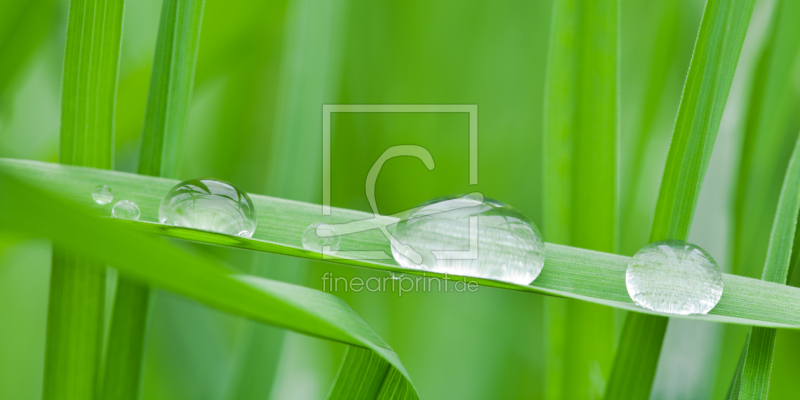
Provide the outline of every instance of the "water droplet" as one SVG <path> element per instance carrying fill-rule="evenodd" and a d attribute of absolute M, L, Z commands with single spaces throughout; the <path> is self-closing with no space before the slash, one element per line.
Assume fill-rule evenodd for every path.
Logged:
<path fill-rule="evenodd" d="M 545 250 L 541 233 L 532 221 L 511 206 L 476 193 L 463 196 L 450 196 L 430 200 L 407 212 L 395 228 L 392 249 L 393 257 L 402 267 L 451 274 L 491 279 L 526 285 L 531 283 L 540 273 L 544 264 Z"/>
<path fill-rule="evenodd" d="M 390 277 L 394 280 L 400 280 L 404 275 L 403 273 L 399 273 L 393 272 L 390 271 L 389 273 Z"/>
<path fill-rule="evenodd" d="M 302 245 L 307 250 L 316 252 L 321 254 L 323 250 L 323 246 L 329 246 L 329 251 L 334 252 L 339 250 L 341 238 L 337 231 L 330 225 L 322 223 L 316 223 L 307 227 L 302 234 Z"/>
<path fill-rule="evenodd" d="M 628 264 L 626 275 L 626 286 L 631 299 L 639 306 L 655 311 L 683 315 L 708 313 L 720 300 L 723 290 L 722 274 L 718 265 L 709 254 L 699 247 L 682 241 L 668 240 L 649 244 L 637 252 Z"/>
<path fill-rule="evenodd" d="M 98 185 L 92 192 L 92 197 L 94 201 L 98 204 L 103 205 L 108 204 L 113 200 L 114 196 L 109 186 L 105 185 Z"/>
<path fill-rule="evenodd" d="M 257 226 L 257 220 L 253 203 L 247 194 L 232 184 L 213 179 L 192 179 L 180 183 L 172 188 L 161 202 L 159 209 L 159 221 L 163 224 L 197 229 L 249 238 L 252 236 Z"/>
<path fill-rule="evenodd" d="M 128 200 L 121 200 L 114 205 L 112 209 L 112 217 L 121 219 L 130 220 L 139 220 L 140 216 L 140 211 L 138 207 L 135 202 Z"/>

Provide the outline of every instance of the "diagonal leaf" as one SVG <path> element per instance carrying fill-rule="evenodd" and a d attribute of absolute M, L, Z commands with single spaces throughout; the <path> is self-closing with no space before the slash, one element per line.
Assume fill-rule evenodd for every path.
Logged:
<path fill-rule="evenodd" d="M 163 5 L 144 127 L 143 137 L 138 172 L 146 175 L 176 177 L 178 172 L 182 138 L 185 129 L 196 61 L 204 0 L 165 0 Z M 101 392 L 104 398 L 136 400 L 138 396 L 143 361 L 150 293 L 148 286 L 121 276 L 118 280 L 115 297 Z"/>
<path fill-rule="evenodd" d="M 615 0 L 584 2 L 573 0 L 559 0 L 554 3 L 553 23 L 546 84 L 544 136 L 545 174 L 544 208 L 546 237 L 553 242 L 607 252 L 616 252 L 618 245 L 618 145 L 619 139 L 618 26 L 619 2 Z M 612 360 L 614 344 L 614 316 L 611 308 L 580 302 L 559 300 L 547 302 L 549 331 L 547 397 L 552 399 L 590 397 L 601 397 Z"/>
<path fill-rule="evenodd" d="M 650 240 L 678 239 L 683 241 L 687 238 L 697 199 L 719 126 L 753 8 L 754 0 L 709 0 L 706 5 L 685 85 L 661 184 Z M 667 324 L 666 319 L 636 313 L 628 315 L 621 336 L 606 398 L 610 399 L 647 398 L 650 393 Z"/>
<path fill-rule="evenodd" d="M 260 222 L 252 240 L 209 232 L 136 221 L 119 221 L 142 231 L 202 243 L 261 251 L 318 260 L 322 259 L 320 254 L 303 249 L 300 238 L 305 228 L 315 222 L 341 223 L 360 220 L 369 230 L 342 236 L 341 247 L 350 251 L 358 250 L 390 252 L 390 245 L 376 227 L 398 222 L 396 217 L 383 217 L 372 221 L 372 214 L 350 210 L 333 208 L 331 217 L 321 218 L 319 205 L 250 194 Z M 547 243 L 546 248 L 547 261 L 541 275 L 529 286 L 470 277 L 480 285 L 577 299 L 630 311 L 665 316 L 636 306 L 627 294 L 624 276 L 630 257 Z M 140 206 L 143 221 L 155 221 L 161 198 L 178 181 L 117 172 L 30 161 L 0 159 L 0 171 L 49 190 L 64 198 L 85 204 L 91 204 L 90 192 L 97 184 L 104 183 L 124 193 Z M 708 315 L 674 316 L 678 318 L 781 328 L 800 329 L 800 289 L 723 273 L 725 291 L 719 303 Z M 391 258 L 377 260 L 360 257 L 360 253 L 341 254 L 322 260 L 341 264 L 416 275 L 443 278 L 444 275 L 418 270 L 403 269 Z M 448 276 L 449 280 L 462 279 L 457 276 Z"/>
<path fill-rule="evenodd" d="M 113 122 L 121 39 L 123 0 L 73 0 L 70 5 L 62 89 L 59 158 L 60 163 L 111 169 L 113 162 Z M 100 369 L 104 323 L 105 266 L 66 251 L 60 247 L 54 246 L 48 310 L 43 399 L 93 399 Z"/>
<path fill-rule="evenodd" d="M 92 256 L 92 268 L 103 270 L 105 263 L 113 265 L 123 274 L 146 284 L 172 291 L 224 311 L 306 334 L 368 349 L 376 353 L 390 365 L 391 369 L 380 392 L 394 392 L 393 399 L 414 399 L 418 397 L 405 369 L 392 349 L 341 300 L 329 294 L 293 285 L 246 275 L 237 275 L 224 266 L 204 257 L 178 250 L 164 241 L 126 228 L 124 221 L 95 217 L 87 210 L 41 189 L 34 188 L 3 171 L 0 175 L 0 201 L 4 206 L 0 211 L 0 220 L 4 229 L 36 236 L 50 237 L 65 249 Z"/>
<path fill-rule="evenodd" d="M 787 170 L 775 217 L 765 264 L 761 280 L 782 284 L 786 283 L 789 271 L 800 203 L 800 139 L 796 145 Z M 735 379 L 736 383 L 729 398 L 734 399 L 762 399 L 767 397 L 775 340 L 777 331 L 772 328 L 752 327 L 743 352 L 743 363 L 737 371 Z"/>

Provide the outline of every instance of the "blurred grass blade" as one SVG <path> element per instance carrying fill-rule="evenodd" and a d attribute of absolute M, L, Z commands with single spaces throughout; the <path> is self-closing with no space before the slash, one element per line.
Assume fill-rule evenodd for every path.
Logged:
<path fill-rule="evenodd" d="M 178 173 L 182 139 L 185 130 L 199 42 L 204 0 L 164 0 L 162 7 L 158 37 L 144 126 L 138 171 L 140 174 L 176 178 Z M 136 400 L 139 392 L 147 327 L 150 290 L 147 286 L 120 275 L 117 284 L 101 392 L 104 399 Z"/>
<path fill-rule="evenodd" d="M 662 180 L 650 238 L 651 242 L 667 239 L 686 240 L 705 171 L 711 154 L 752 12 L 754 0 L 708 0 L 696 42 L 679 109 Z M 628 315 L 621 336 L 606 398 L 612 399 L 649 398 L 667 323 L 667 319 L 637 313 Z"/>
<path fill-rule="evenodd" d="M 795 146 L 785 178 L 778 204 L 771 235 L 767 257 L 762 276 L 765 281 L 783 284 L 787 282 L 800 204 L 800 140 Z M 734 380 L 739 383 L 734 386 L 730 399 L 762 399 L 767 397 L 776 333 L 776 329 L 755 327 L 751 329 L 743 352 L 744 361 Z"/>
<path fill-rule="evenodd" d="M 113 121 L 119 63 L 123 7 L 123 0 L 72 0 L 70 6 L 62 90 L 59 159 L 60 163 L 109 169 L 113 163 Z M 43 399 L 93 399 L 97 388 L 102 352 L 104 321 L 105 265 L 71 253 L 54 245 L 48 312 L 43 395 Z"/>
<path fill-rule="evenodd" d="M 553 242 L 605 252 L 616 252 L 618 244 L 618 148 L 619 134 L 618 27 L 619 5 L 617 0 L 583 2 L 575 0 L 557 0 L 554 5 L 552 33 L 548 59 L 545 101 L 544 141 L 545 145 L 545 188 L 544 209 L 546 238 Z M 593 397 L 602 397 L 613 355 L 614 343 L 614 320 L 613 309 L 583 302 L 551 299 L 548 303 L 548 372 L 546 397 L 551 399 Z"/>
<path fill-rule="evenodd" d="M 265 192 L 277 197 L 305 201 L 317 201 L 321 196 L 322 145 L 321 141 L 322 117 L 320 105 L 330 103 L 337 93 L 343 56 L 341 51 L 345 27 L 344 22 L 348 1 L 290 0 L 287 5 L 285 35 L 282 47 L 279 83 L 276 99 L 276 115 L 268 149 L 268 167 L 264 184 Z M 233 371 L 239 375 L 232 377 L 233 384 L 227 397 L 232 400 L 268 398 L 273 387 L 273 376 L 263 376 L 263 370 L 280 370 L 279 361 L 293 358 L 280 356 L 283 351 L 292 351 L 283 347 L 284 333 L 260 329 L 253 323 L 246 323 L 243 328 L 242 341 Z M 306 260 L 286 258 L 276 259 L 254 258 L 256 274 L 283 281 L 301 284 L 306 280 Z M 264 341 L 271 341 L 272 354 L 254 352 L 255 348 L 264 347 Z M 353 360 L 370 360 L 370 358 L 357 358 Z M 259 365 L 257 370 L 251 369 L 252 365 Z M 261 382 L 254 386 L 253 381 Z"/>
<path fill-rule="evenodd" d="M 0 201 L 4 206 L 0 211 L 0 220 L 5 230 L 16 231 L 30 235 L 48 237 L 71 251 L 92 256 L 93 268 L 103 270 L 105 263 L 115 266 L 121 273 L 150 285 L 172 291 L 223 311 L 310 335 L 368 349 L 378 354 L 392 369 L 382 385 L 404 395 L 390 398 L 413 399 L 418 397 L 405 369 L 392 349 L 341 300 L 329 294 L 307 288 L 245 275 L 236 275 L 222 265 L 208 258 L 178 250 L 165 241 L 126 229 L 123 221 L 93 217 L 86 208 L 74 205 L 41 189 L 37 189 L 4 172 L 0 172 Z"/>
<path fill-rule="evenodd" d="M 0 53 L 0 115 L 11 99 L 5 97 L 13 92 L 9 89 L 21 70 L 30 60 L 32 56 L 49 32 L 54 20 L 56 7 L 59 3 L 54 0 L 34 0 L 30 1 L 5 1 L 0 4 Z"/>
<path fill-rule="evenodd" d="M 798 105 L 794 96 L 798 89 L 792 83 L 800 42 L 800 24 L 796 23 L 800 15 L 800 3 L 793 0 L 776 2 L 771 25 L 761 57 L 754 72 L 752 87 L 745 125 L 734 207 L 733 270 L 737 274 L 755 277 L 759 271 L 756 267 L 762 265 L 766 255 L 770 226 L 776 207 L 783 177 L 797 130 L 787 129 L 793 114 L 797 112 Z"/>
<path fill-rule="evenodd" d="M 348 252 L 324 258 L 324 261 L 379 270 L 439 278 L 444 275 L 418 270 L 402 269 L 392 258 L 378 259 L 363 258 L 358 251 L 368 251 L 370 256 L 377 252 L 390 252 L 390 245 L 378 229 L 380 225 L 397 223 L 397 218 L 384 216 L 373 221 L 372 214 L 351 210 L 332 208 L 332 216 L 323 218 L 319 214 L 319 205 L 250 194 L 259 221 L 270 221 L 259 225 L 252 239 L 235 237 L 209 232 L 137 221 L 120 221 L 141 231 L 202 243 L 268 252 L 310 259 L 321 260 L 320 254 L 302 249 L 301 236 L 306 227 L 315 222 L 340 223 L 360 221 L 367 230 L 341 236 L 341 249 Z M 470 277 L 480 285 L 571 298 L 643 313 L 662 315 L 636 306 L 628 295 L 624 280 L 629 257 L 547 243 L 547 261 L 539 277 L 529 286 Z M 123 192 L 140 207 L 142 221 L 155 221 L 162 196 L 178 181 L 168 179 L 30 161 L 0 159 L 0 170 L 32 184 L 46 188 L 64 198 L 91 205 L 90 191 L 101 182 Z M 674 316 L 678 318 L 781 328 L 800 329 L 800 289 L 723 273 L 725 291 L 718 305 L 707 315 Z M 462 278 L 449 274 L 451 280 Z"/>
<path fill-rule="evenodd" d="M 640 223 L 636 214 L 632 210 L 637 204 L 637 199 L 641 194 L 642 180 L 642 173 L 646 170 L 645 159 L 648 148 L 655 136 L 655 121 L 665 93 L 670 72 L 675 63 L 676 54 L 678 49 L 681 1 L 663 0 L 661 4 L 661 15 L 652 49 L 653 53 L 649 67 L 649 77 L 645 91 L 640 120 L 632 140 L 634 150 L 632 164 L 627 168 L 623 168 L 623 173 L 628 173 L 627 186 L 627 190 L 621 191 L 626 194 L 621 198 L 621 210 L 626 210 L 621 216 L 623 226 L 621 230 L 623 237 L 622 253 L 626 254 L 625 236 L 634 231 L 633 226 Z"/>

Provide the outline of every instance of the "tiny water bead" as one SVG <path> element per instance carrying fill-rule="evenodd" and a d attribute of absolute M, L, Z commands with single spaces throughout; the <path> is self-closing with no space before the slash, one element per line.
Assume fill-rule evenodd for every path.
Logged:
<path fill-rule="evenodd" d="M 302 245 L 307 250 L 322 253 L 323 249 L 323 246 L 329 246 L 328 250 L 332 252 L 338 251 L 341 242 L 341 238 L 337 231 L 330 225 L 323 223 L 314 223 L 306 228 L 302 235 Z"/>
<path fill-rule="evenodd" d="M 257 224 L 257 219 L 252 201 L 246 193 L 232 184 L 214 179 L 192 179 L 180 183 L 172 188 L 161 202 L 159 209 L 159 222 L 168 225 L 191 228 L 250 238 L 255 231 Z"/>
<path fill-rule="evenodd" d="M 135 202 L 128 200 L 121 200 L 114 205 L 112 209 L 112 217 L 120 219 L 131 220 L 139 220 L 140 216 L 140 212 L 139 208 Z"/>
<path fill-rule="evenodd" d="M 92 192 L 92 197 L 95 202 L 100 205 L 104 205 L 108 204 L 113 200 L 114 196 L 109 186 L 105 185 L 98 185 Z"/>
<path fill-rule="evenodd" d="M 390 270 L 389 274 L 392 280 L 400 280 L 404 275 L 403 273 L 391 272 Z"/>
<path fill-rule="evenodd" d="M 698 246 L 678 240 L 668 240 L 649 244 L 637 252 L 628 264 L 626 275 L 626 286 L 631 299 L 639 306 L 655 311 L 681 315 L 708 313 L 720 300 L 723 290 L 722 274 L 719 267 L 710 255 Z"/>
<path fill-rule="evenodd" d="M 541 233 L 534 223 L 519 211 L 502 202 L 474 194 L 462 196 L 448 196 L 427 201 L 407 212 L 395 227 L 393 237 L 398 243 L 392 246 L 393 257 L 402 267 L 426 271 L 491 279 L 526 285 L 530 284 L 540 273 L 544 264 L 545 248 Z M 414 263 L 413 258 L 421 259 L 421 263 Z"/>

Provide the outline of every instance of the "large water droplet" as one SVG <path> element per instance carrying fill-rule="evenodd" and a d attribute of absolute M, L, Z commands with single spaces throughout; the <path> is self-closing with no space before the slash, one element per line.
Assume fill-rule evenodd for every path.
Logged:
<path fill-rule="evenodd" d="M 722 274 L 717 264 L 709 254 L 699 247 L 682 241 L 668 240 L 649 244 L 637 252 L 629 263 L 626 273 L 626 286 L 631 299 L 637 304 L 645 308 L 660 312 L 683 315 L 708 313 L 720 300 L 723 290 Z"/>
<path fill-rule="evenodd" d="M 340 236 L 336 230 L 330 225 L 323 223 L 316 223 L 307 227 L 302 234 L 302 245 L 307 250 L 316 252 L 321 254 L 323 250 L 323 246 L 329 246 L 329 251 L 332 252 L 338 251 L 341 240 Z"/>
<path fill-rule="evenodd" d="M 121 200 L 114 205 L 112 209 L 112 217 L 120 219 L 131 220 L 139 220 L 140 216 L 140 211 L 138 207 L 135 202 L 128 200 Z"/>
<path fill-rule="evenodd" d="M 540 273 L 544 264 L 545 250 L 541 233 L 532 221 L 511 206 L 496 200 L 485 198 L 478 193 L 464 196 L 451 196 L 434 199 L 424 203 L 406 213 L 396 227 L 393 235 L 397 242 L 392 245 L 393 258 L 403 267 L 450 274 L 492 279 L 526 285 L 531 283 Z"/>
<path fill-rule="evenodd" d="M 180 183 L 172 188 L 161 202 L 159 209 L 159 221 L 163 224 L 197 229 L 250 238 L 253 234 L 257 225 L 257 220 L 253 203 L 247 194 L 232 184 L 212 179 L 192 179 Z"/>
<path fill-rule="evenodd" d="M 112 191 L 109 186 L 105 185 L 98 185 L 92 192 L 92 197 L 94 201 L 98 204 L 103 205 L 108 204 L 112 201 L 114 197 Z"/>

